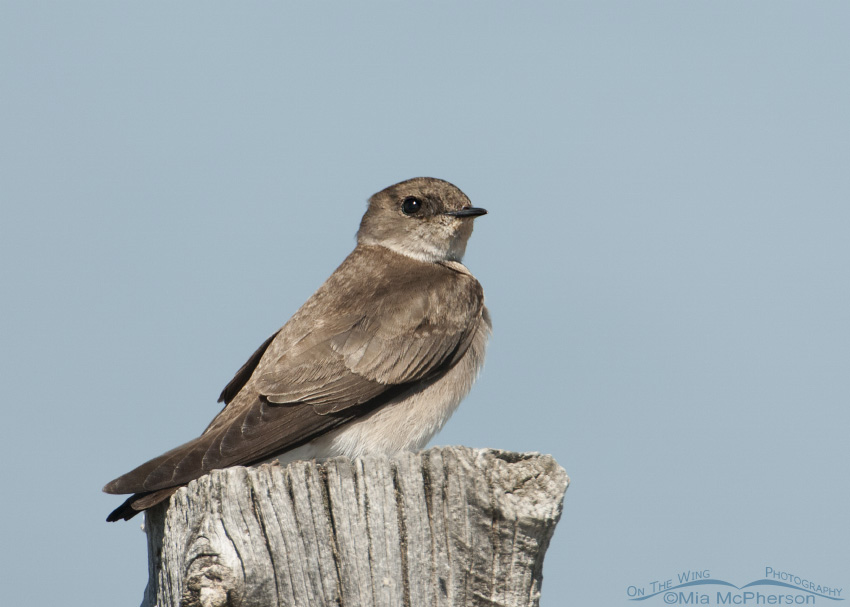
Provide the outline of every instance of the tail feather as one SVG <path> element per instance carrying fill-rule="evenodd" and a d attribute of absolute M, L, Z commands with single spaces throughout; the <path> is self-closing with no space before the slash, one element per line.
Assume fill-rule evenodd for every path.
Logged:
<path fill-rule="evenodd" d="M 107 517 L 107 522 L 114 522 L 120 520 L 129 520 L 140 512 L 149 508 L 167 499 L 181 487 L 177 486 L 146 493 L 138 493 L 131 496 Z"/>

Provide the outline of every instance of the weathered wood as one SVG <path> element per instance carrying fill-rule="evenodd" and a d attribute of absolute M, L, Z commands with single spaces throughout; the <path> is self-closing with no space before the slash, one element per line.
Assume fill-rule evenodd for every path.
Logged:
<path fill-rule="evenodd" d="M 562 510 L 563 496 L 570 479 L 551 456 L 454 447 L 387 457 L 336 458 L 323 463 L 295 462 L 286 467 L 266 465 L 249 469 L 238 467 L 215 471 L 179 490 L 169 502 L 146 512 L 150 577 L 142 607 L 179 607 L 385 606 L 390 607 L 496 605 L 514 607 L 539 604 L 543 557 Z"/>

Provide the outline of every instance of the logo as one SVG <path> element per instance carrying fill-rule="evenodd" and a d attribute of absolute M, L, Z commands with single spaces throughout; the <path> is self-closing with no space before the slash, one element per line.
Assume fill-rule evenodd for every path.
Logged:
<path fill-rule="evenodd" d="M 648 601 L 652 604 L 659 601 L 667 605 L 801 605 L 834 604 L 845 599 L 842 595 L 842 588 L 823 584 L 810 578 L 765 566 L 764 577 L 739 586 L 724 580 L 711 577 L 710 570 L 690 570 L 679 573 L 674 577 L 662 580 L 655 580 L 643 585 L 629 585 L 626 592 L 629 601 Z"/>

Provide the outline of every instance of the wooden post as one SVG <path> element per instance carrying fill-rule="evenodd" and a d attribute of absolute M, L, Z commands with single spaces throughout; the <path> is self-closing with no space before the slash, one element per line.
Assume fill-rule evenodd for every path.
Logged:
<path fill-rule="evenodd" d="M 551 456 L 451 446 L 391 457 L 337 458 L 323 462 L 295 462 L 286 467 L 270 465 L 217 470 L 179 490 L 169 501 L 146 512 L 150 577 L 142 607 L 284 607 L 341 606 L 345 607 L 494 606 L 516 607 L 538 605 L 544 555 L 562 510 L 563 497 L 570 479 Z"/>

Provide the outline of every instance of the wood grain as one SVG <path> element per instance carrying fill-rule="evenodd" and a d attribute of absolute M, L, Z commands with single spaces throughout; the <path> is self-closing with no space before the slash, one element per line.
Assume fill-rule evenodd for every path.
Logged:
<path fill-rule="evenodd" d="M 142 607 L 364 606 L 419 607 L 503 605 L 513 607 L 539 605 L 543 558 L 560 514 L 569 478 L 551 456 L 459 447 L 447 447 L 396 456 L 295 462 L 285 468 L 268 464 L 255 468 L 236 467 L 214 471 L 179 490 L 169 501 L 146 512 L 150 577 Z"/>

